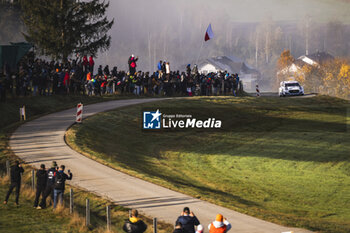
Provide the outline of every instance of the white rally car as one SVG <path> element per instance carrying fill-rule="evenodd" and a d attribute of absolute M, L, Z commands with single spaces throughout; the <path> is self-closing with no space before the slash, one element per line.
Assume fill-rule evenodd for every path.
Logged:
<path fill-rule="evenodd" d="M 284 81 L 280 83 L 279 91 L 279 95 L 280 97 L 285 96 L 289 96 L 304 95 L 304 88 L 296 81 Z"/>

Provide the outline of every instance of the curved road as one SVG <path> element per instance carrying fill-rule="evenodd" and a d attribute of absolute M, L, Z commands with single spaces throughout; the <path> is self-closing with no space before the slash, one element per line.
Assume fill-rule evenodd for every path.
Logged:
<path fill-rule="evenodd" d="M 317 93 L 306 93 L 305 95 L 299 96 L 287 96 L 283 98 L 309 98 L 317 96 Z M 280 98 L 279 94 L 277 93 L 279 92 L 262 92 L 260 93 L 261 97 L 276 97 Z M 248 93 L 248 94 L 254 97 L 256 96 L 256 93 L 255 92 L 252 92 Z"/>
<path fill-rule="evenodd" d="M 156 217 L 169 223 L 173 223 L 181 212 L 184 206 L 188 206 L 195 212 L 205 229 L 210 222 L 214 220 L 217 213 L 222 213 L 229 220 L 232 225 L 232 232 L 237 233 L 279 233 L 293 230 L 296 233 L 311 232 L 303 229 L 294 229 L 277 225 L 218 206 L 159 186 L 130 176 L 115 170 L 90 159 L 78 153 L 67 146 L 64 140 L 65 131 L 74 123 L 76 110 L 75 108 L 42 117 L 24 124 L 17 129 L 10 138 L 10 145 L 15 154 L 27 162 L 38 168 L 42 162 L 49 166 L 54 159 L 60 164 L 65 164 L 67 169 L 71 169 L 74 175 L 73 179 L 70 183 L 110 199 L 116 203 L 129 208 L 136 208 L 148 216 Z M 123 100 L 113 101 L 84 106 L 84 118 L 97 113 L 110 110 L 121 107 L 155 101 L 159 101 L 161 99 L 133 99 L 129 100 Z"/>

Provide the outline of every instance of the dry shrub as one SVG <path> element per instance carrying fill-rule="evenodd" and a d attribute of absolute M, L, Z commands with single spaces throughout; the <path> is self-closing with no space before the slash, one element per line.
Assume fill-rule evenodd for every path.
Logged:
<path fill-rule="evenodd" d="M 1 185 L 5 185 L 9 184 L 10 179 L 9 176 L 5 175 L 3 176 L 1 176 L 0 179 L 0 183 Z"/>
<path fill-rule="evenodd" d="M 35 196 L 35 190 L 31 190 L 33 189 L 28 185 L 22 183 L 21 188 L 21 192 L 20 190 L 21 196 L 22 194 L 25 198 L 26 196 L 26 199 L 34 200 Z"/>
<path fill-rule="evenodd" d="M 64 207 L 64 202 L 62 205 L 60 204 L 59 199 L 56 207 L 54 210 L 55 213 L 61 215 L 65 216 L 69 216 L 69 209 L 68 209 Z"/>
<path fill-rule="evenodd" d="M 79 232 L 88 232 L 89 230 L 85 225 L 85 218 L 81 217 L 77 212 L 74 212 L 72 216 L 70 217 L 70 221 L 68 225 L 70 229 L 75 230 L 77 230 Z"/>
<path fill-rule="evenodd" d="M 101 228 L 99 228 L 95 231 L 98 233 L 113 233 L 116 232 L 112 230 L 110 231 L 105 228 L 99 227 Z"/>

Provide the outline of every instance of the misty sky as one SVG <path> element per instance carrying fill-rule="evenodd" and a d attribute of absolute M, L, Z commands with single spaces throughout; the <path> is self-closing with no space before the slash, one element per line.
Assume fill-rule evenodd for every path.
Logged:
<path fill-rule="evenodd" d="M 193 58 L 197 56 L 207 26 L 211 22 L 215 35 L 222 35 L 227 28 L 227 24 L 234 23 L 260 22 L 268 18 L 276 22 L 285 21 L 293 21 L 297 23 L 305 19 L 307 15 L 315 22 L 326 23 L 331 20 L 337 20 L 350 25 L 350 1 L 344 0 L 223 0 L 110 0 L 110 7 L 108 11 L 108 16 L 115 19 L 115 24 L 111 30 L 112 42 L 110 50 L 106 53 L 100 54 L 97 63 L 101 64 L 118 65 L 121 69 L 126 69 L 126 61 L 129 55 L 134 54 L 140 57 L 139 67 L 149 69 L 160 59 L 172 60 L 172 50 L 176 47 L 183 47 L 185 56 Z M 187 43 L 192 44 L 190 48 L 185 47 Z M 172 61 L 178 65 L 181 61 Z M 211 46 L 209 42 L 203 46 Z M 153 63 L 148 62 L 151 58 Z"/>

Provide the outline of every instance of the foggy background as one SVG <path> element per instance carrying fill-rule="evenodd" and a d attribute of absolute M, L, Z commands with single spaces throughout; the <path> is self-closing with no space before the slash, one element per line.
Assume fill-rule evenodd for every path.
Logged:
<path fill-rule="evenodd" d="M 266 0 L 262 1 L 252 0 L 172 0 L 111 0 L 108 16 L 115 19 L 115 23 L 110 32 L 112 39 L 111 46 L 109 51 L 98 55 L 97 64 L 107 64 L 111 67 L 116 66 L 121 69 L 127 69 L 127 59 L 132 54 L 139 56 L 138 69 L 146 71 L 154 71 L 158 60 L 164 60 L 169 61 L 172 69 L 184 69 L 183 65 L 196 63 L 207 26 L 211 23 L 215 35 L 214 39 L 204 43 L 200 55 L 200 59 L 220 55 L 234 55 L 242 59 L 268 76 L 269 70 L 274 67 L 277 59 L 283 49 L 290 49 L 295 58 L 305 54 L 306 32 L 309 32 L 309 54 L 319 51 L 326 51 L 335 56 L 345 57 L 350 55 L 350 32 L 349 28 L 350 20 L 350 0 Z"/>
<path fill-rule="evenodd" d="M 206 0 L 110 0 L 110 5 L 107 17 L 115 19 L 115 23 L 109 33 L 112 37 L 110 50 L 99 54 L 95 60 L 97 65 L 103 65 L 116 66 L 120 69 L 126 70 L 128 57 L 132 54 L 139 55 L 138 70 L 149 71 L 154 71 L 159 60 L 169 61 L 172 70 L 184 70 L 185 65 L 196 63 L 200 54 L 199 60 L 213 56 L 228 55 L 233 55 L 240 58 L 253 67 L 259 70 L 266 81 L 276 76 L 276 61 L 284 49 L 289 49 L 295 58 L 305 54 L 307 34 L 309 39 L 309 55 L 318 51 L 326 51 L 336 57 L 350 57 L 350 0 Z M 24 41 L 22 33 L 26 29 L 20 19 L 20 13 L 11 9 L 0 9 L 0 44 Z M 215 35 L 214 39 L 203 43 L 206 29 L 210 22 Z M 203 47 L 199 55 L 202 42 Z"/>

